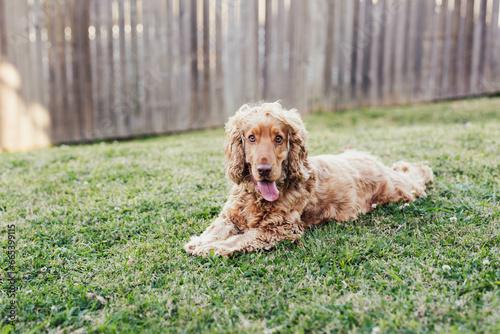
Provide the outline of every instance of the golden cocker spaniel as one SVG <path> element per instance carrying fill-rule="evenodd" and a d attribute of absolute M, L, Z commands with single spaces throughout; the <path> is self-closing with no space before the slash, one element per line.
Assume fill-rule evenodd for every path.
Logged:
<path fill-rule="evenodd" d="M 235 183 L 230 196 L 218 218 L 200 236 L 191 238 L 184 248 L 189 254 L 206 256 L 211 253 L 229 256 L 236 252 L 249 252 L 260 249 L 268 250 L 281 240 L 297 241 L 308 227 L 335 220 L 340 222 L 356 218 L 359 214 L 366 213 L 379 204 L 403 201 L 412 202 L 416 196 L 425 196 L 425 184 L 434 180 L 432 170 L 426 165 L 399 162 L 390 168 L 381 163 L 377 158 L 366 153 L 350 150 L 339 155 L 322 155 L 309 157 L 306 144 L 307 132 L 299 114 L 296 110 L 285 110 L 278 102 L 255 105 L 243 105 L 226 124 L 226 139 L 224 146 L 226 174 Z"/>

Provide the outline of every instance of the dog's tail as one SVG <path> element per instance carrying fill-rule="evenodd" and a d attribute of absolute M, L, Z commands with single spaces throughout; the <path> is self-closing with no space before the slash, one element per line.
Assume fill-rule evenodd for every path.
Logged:
<path fill-rule="evenodd" d="M 396 189 L 405 200 L 412 201 L 415 197 L 426 196 L 425 192 L 426 184 L 434 181 L 434 178 L 432 170 L 429 166 L 421 164 L 409 163 L 404 161 L 400 161 L 393 164 L 392 170 L 396 173 L 392 173 L 391 178 Z"/>

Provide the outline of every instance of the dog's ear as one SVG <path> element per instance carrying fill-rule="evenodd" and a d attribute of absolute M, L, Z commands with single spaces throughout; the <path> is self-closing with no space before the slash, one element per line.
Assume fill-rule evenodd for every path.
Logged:
<path fill-rule="evenodd" d="M 243 143 L 243 134 L 240 127 L 241 121 L 241 116 L 238 112 L 235 116 L 231 117 L 226 125 L 225 140 L 223 149 L 225 156 L 225 168 L 227 176 L 235 183 L 239 184 L 244 181 L 245 177 L 248 173 L 248 169 L 246 165 Z"/>
<path fill-rule="evenodd" d="M 299 182 L 307 180 L 309 177 L 309 167 L 307 159 L 308 155 L 306 143 L 307 143 L 307 133 L 305 126 L 296 110 L 292 110 L 286 111 L 286 123 L 290 126 L 290 130 L 288 132 L 288 143 L 289 147 L 288 156 L 288 179 Z"/>

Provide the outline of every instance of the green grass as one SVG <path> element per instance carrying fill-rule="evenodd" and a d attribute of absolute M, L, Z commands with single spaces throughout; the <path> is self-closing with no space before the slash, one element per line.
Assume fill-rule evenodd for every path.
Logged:
<path fill-rule="evenodd" d="M 223 129 L 200 131 L 127 142 L 61 147 L 26 153 L 0 154 L 0 241 L 4 251 L 7 246 L 7 224 L 16 223 L 18 280 L 17 303 L 19 318 L 15 328 L 8 326 L 6 315 L 9 301 L 4 294 L 8 285 L 3 278 L 0 304 L 2 333 L 55 332 L 59 329 L 109 333 L 124 332 L 318 332 L 371 332 L 375 326 L 383 332 L 462 332 L 491 333 L 500 331 L 500 216 L 499 197 L 500 97 L 386 108 L 373 108 L 336 113 L 316 113 L 305 116 L 310 134 L 310 154 L 337 153 L 345 146 L 373 152 L 389 165 L 398 160 L 428 161 L 437 178 L 428 191 L 429 196 L 401 209 L 399 203 L 382 206 L 356 220 L 345 223 L 332 222 L 325 226 L 309 230 L 299 244 L 281 243 L 272 251 L 238 255 L 231 259 L 189 257 L 181 248 L 191 236 L 200 234 L 218 214 L 226 199 L 231 185 L 224 175 L 222 164 Z M 2 268 L 7 268 L 6 255 L 1 252 Z M 90 293 L 105 299 L 91 298 Z"/>

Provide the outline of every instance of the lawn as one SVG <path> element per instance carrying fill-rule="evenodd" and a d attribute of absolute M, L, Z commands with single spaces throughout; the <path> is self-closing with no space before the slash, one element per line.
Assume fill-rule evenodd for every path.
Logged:
<path fill-rule="evenodd" d="M 92 145 L 62 146 L 33 152 L 0 154 L 0 214 L 3 278 L 0 304 L 2 333 L 17 332 L 90 333 L 143 332 L 147 333 L 170 332 L 343 332 L 356 333 L 425 332 L 500 332 L 500 207 L 499 203 L 500 99 L 496 97 L 398 107 L 361 109 L 336 113 L 316 113 L 304 116 L 309 132 L 309 154 L 339 153 L 342 148 L 348 146 L 376 154 L 387 164 L 404 159 L 412 162 L 427 161 L 434 171 L 435 181 L 428 190 L 428 196 L 405 207 L 398 204 L 381 206 L 356 220 L 343 223 L 331 222 L 327 225 L 309 230 L 301 241 L 294 244 L 284 241 L 271 251 L 263 251 L 226 258 L 200 258 L 188 256 L 181 248 L 191 236 L 200 234 L 220 212 L 232 184 L 224 177 L 222 145 L 224 132 L 222 128 L 131 141 L 98 143 Z M 5 295 L 10 283 L 6 281 L 8 236 L 7 224 L 15 224 L 17 281 L 16 305 L 18 317 L 15 329 L 6 322 L 10 299 Z"/>

